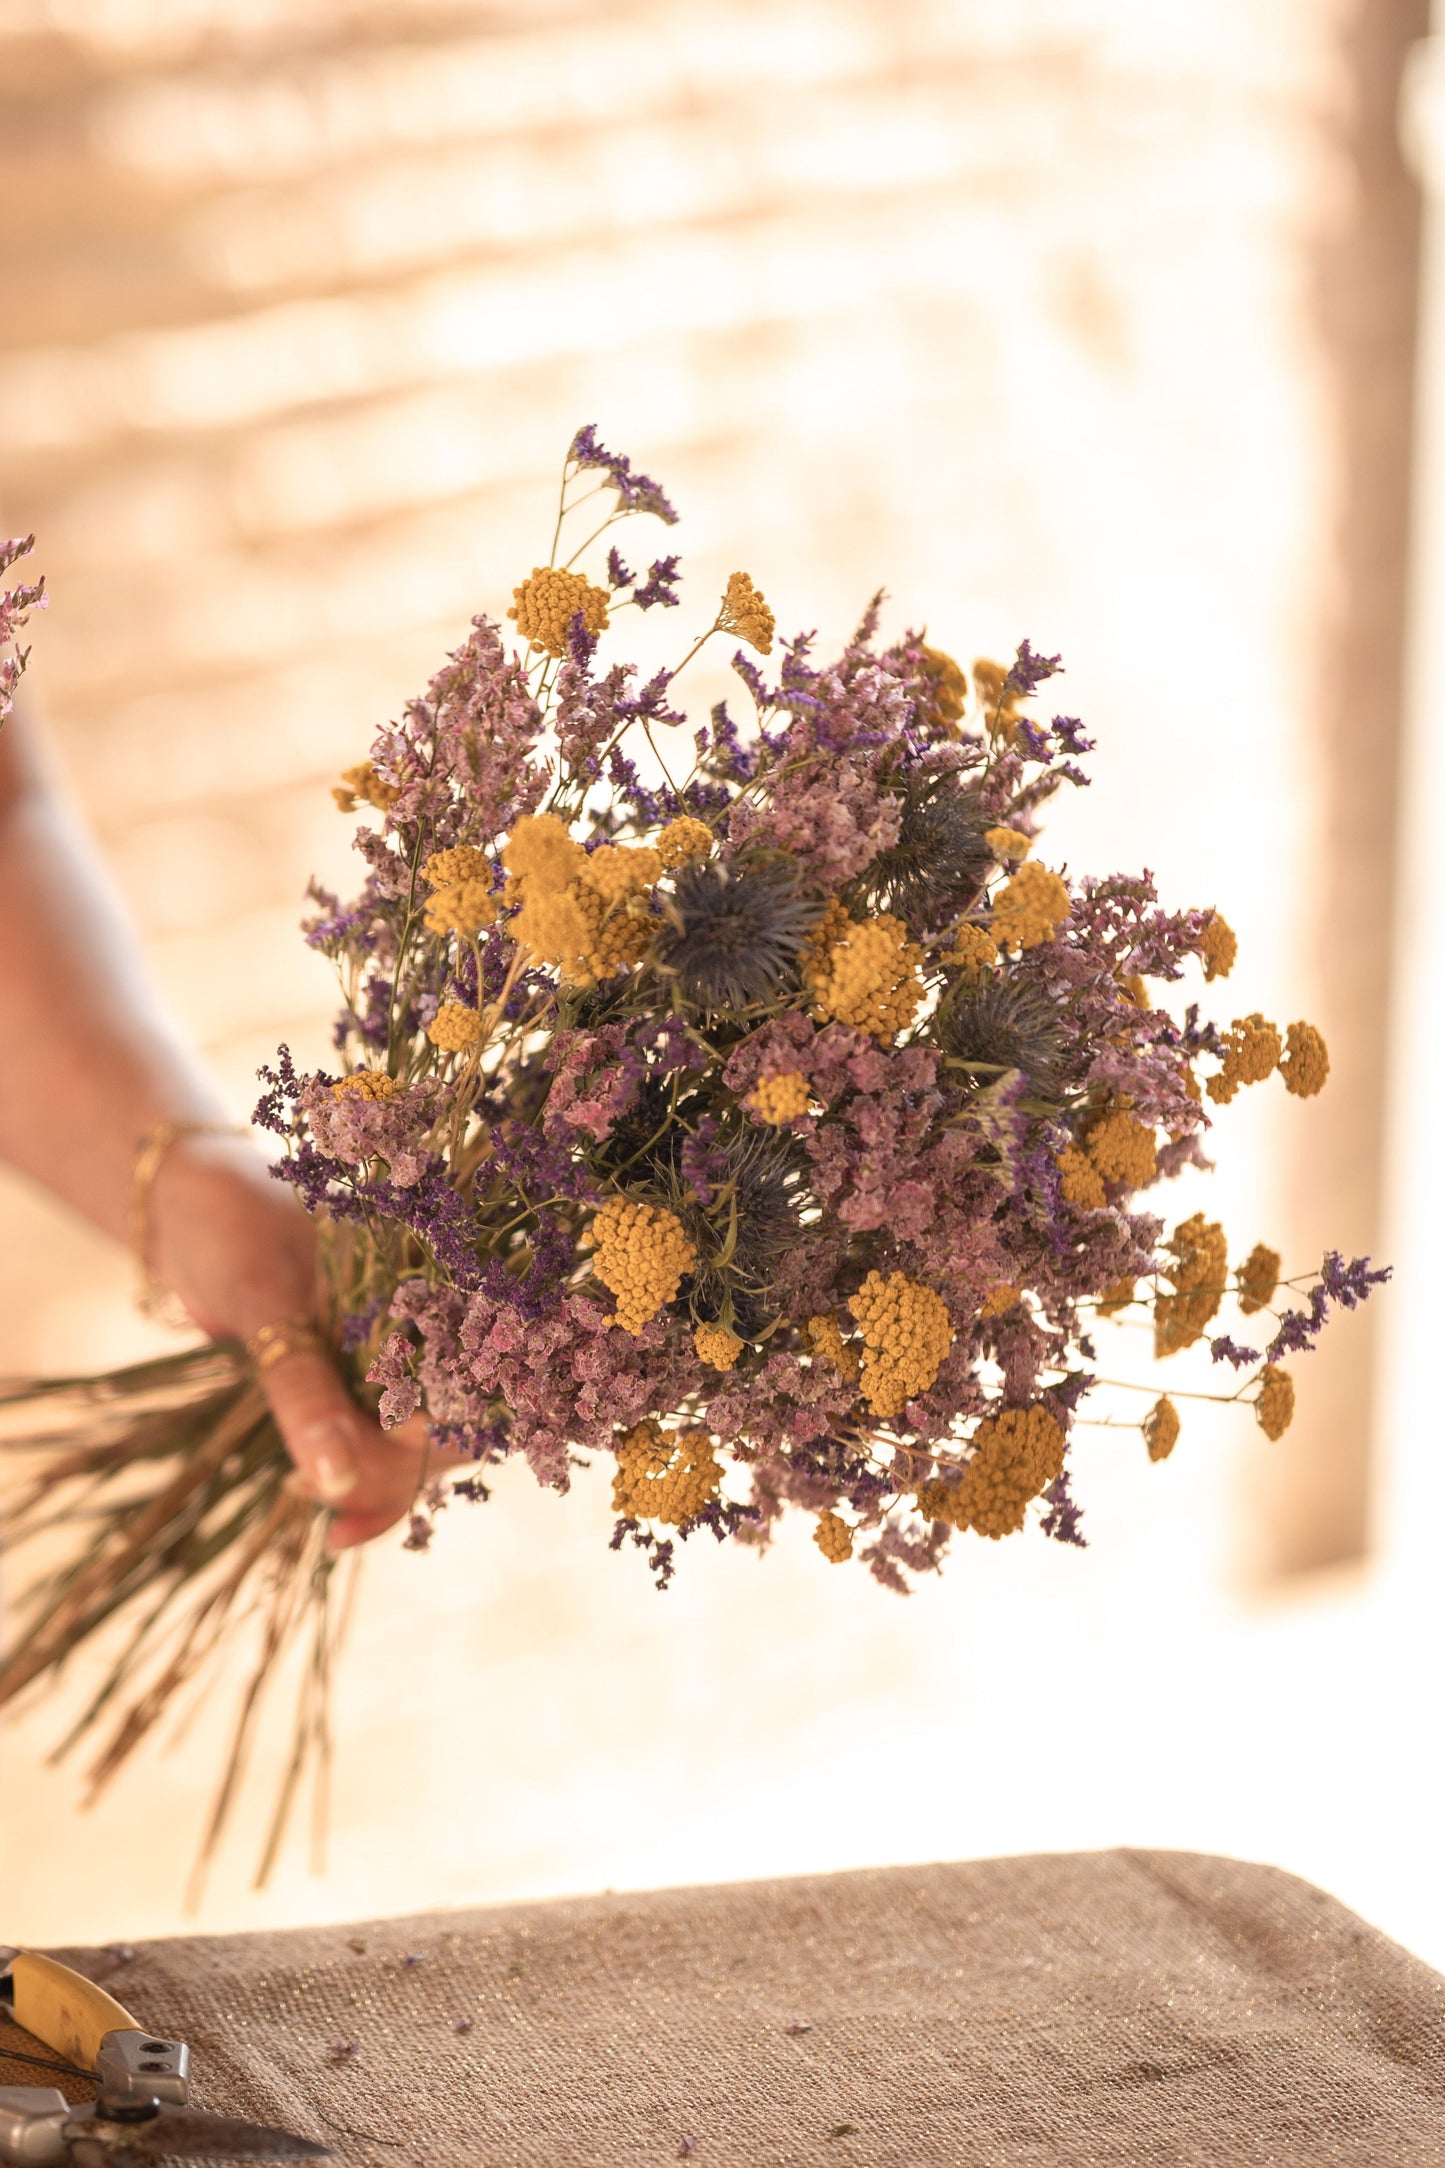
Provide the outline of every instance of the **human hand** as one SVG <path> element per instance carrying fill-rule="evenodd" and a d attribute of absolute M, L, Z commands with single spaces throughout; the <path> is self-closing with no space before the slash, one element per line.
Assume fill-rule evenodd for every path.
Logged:
<path fill-rule="evenodd" d="M 263 1160 L 244 1137 L 206 1134 L 180 1137 L 167 1151 L 152 1182 L 149 1204 L 150 1261 L 162 1283 L 174 1291 L 197 1326 L 212 1337 L 248 1339 L 265 1326 L 313 1315 L 316 1283 L 315 1227 L 288 1187 L 272 1179 Z M 336 1550 L 369 1541 L 407 1514 L 426 1473 L 442 1464 L 427 1448 L 427 1426 L 421 1417 L 386 1433 L 354 1403 L 335 1365 L 321 1351 L 298 1349 L 267 1369 L 260 1380 L 305 1494 L 332 1510 L 329 1543 Z"/>

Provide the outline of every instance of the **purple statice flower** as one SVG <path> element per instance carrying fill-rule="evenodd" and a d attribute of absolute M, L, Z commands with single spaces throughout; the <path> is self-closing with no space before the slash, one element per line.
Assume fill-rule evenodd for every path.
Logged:
<path fill-rule="evenodd" d="M 631 1042 L 627 1024 L 611 1024 L 592 1031 L 562 1029 L 554 1035 L 544 1064 L 553 1076 L 543 1118 L 545 1135 L 555 1143 L 575 1145 L 580 1134 L 601 1143 L 633 1104 L 648 1068 L 641 1050 Z"/>
<path fill-rule="evenodd" d="M 646 582 L 635 589 L 632 600 L 644 611 L 657 606 L 672 608 L 679 606 L 680 598 L 676 590 L 679 577 L 680 558 L 676 554 L 652 561 Z"/>
<path fill-rule="evenodd" d="M 1041 683 L 1063 670 L 1061 656 L 1045 657 L 1037 655 L 1032 651 L 1029 640 L 1025 638 L 1018 647 L 1014 661 L 1004 680 L 1003 690 L 1027 697 L 1032 695 Z"/>
<path fill-rule="evenodd" d="M 769 799 L 761 804 L 746 799 L 735 806 L 729 821 L 728 848 L 734 852 L 746 844 L 790 851 L 819 886 L 833 892 L 863 871 L 877 855 L 897 841 L 902 817 L 898 799 L 880 791 L 867 769 L 858 763 L 819 752 L 808 762 L 781 774 Z"/>
<path fill-rule="evenodd" d="M 415 1348 L 411 1339 L 403 1331 L 394 1331 L 386 1339 L 366 1374 L 367 1383 L 382 1386 L 378 1409 L 378 1419 L 383 1429 L 394 1429 L 417 1412 L 421 1401 L 421 1386 L 413 1370 Z"/>
<path fill-rule="evenodd" d="M 342 1320 L 340 1342 L 342 1353 L 356 1353 L 369 1339 L 384 1306 L 382 1298 L 376 1298 L 363 1305 L 360 1309 L 346 1312 Z"/>
<path fill-rule="evenodd" d="M 0 587 L 0 650 L 13 646 L 14 652 L 0 657 L 0 721 L 2 725 L 12 706 L 16 689 L 28 663 L 30 650 L 18 648 L 17 635 L 25 626 L 31 611 L 48 607 L 43 576 L 37 584 L 18 582 L 10 588 Z M 34 547 L 35 535 L 0 541 L 0 582 Z"/>
<path fill-rule="evenodd" d="M 677 523 L 678 515 L 658 484 L 648 476 L 636 472 L 626 456 L 613 454 L 600 443 L 595 425 L 589 424 L 578 430 L 569 449 L 568 464 L 574 468 L 599 470 L 604 474 L 607 485 L 616 492 L 620 507 L 628 513 L 650 513 L 670 525 Z"/>
<path fill-rule="evenodd" d="M 1051 756 L 1051 742 L 1048 730 L 1035 725 L 1027 718 L 1021 716 L 1015 719 L 1014 730 L 1016 742 L 1026 758 L 1035 762 L 1047 762 Z"/>
<path fill-rule="evenodd" d="M 1284 1354 L 1312 1352 L 1333 1305 L 1353 1309 L 1368 1297 L 1374 1287 L 1388 1282 L 1392 1275 L 1390 1268 L 1371 1271 L 1369 1257 L 1356 1258 L 1347 1265 L 1339 1252 L 1329 1252 L 1323 1261 L 1321 1278 L 1310 1291 L 1308 1310 L 1292 1308 L 1283 1313 L 1278 1331 L 1265 1352 L 1266 1362 L 1277 1363 Z"/>
<path fill-rule="evenodd" d="M 434 1080 L 393 1087 L 386 1097 L 371 1097 L 367 1091 L 334 1084 L 322 1077 L 306 1081 L 299 1094 L 299 1106 L 309 1125 L 311 1135 L 322 1152 L 353 1167 L 368 1167 L 385 1160 L 392 1188 L 405 1190 L 420 1181 L 433 1161 L 429 1135 L 443 1107 L 441 1084 Z"/>
<path fill-rule="evenodd" d="M 633 585 L 635 575 L 626 565 L 617 548 L 614 546 L 609 549 L 607 560 L 607 575 L 609 586 L 614 590 L 626 589 Z"/>
<path fill-rule="evenodd" d="M 1044 1491 L 1044 1502 L 1048 1509 L 1041 1523 L 1042 1532 L 1046 1536 L 1074 1547 L 1087 1548 L 1087 1540 L 1081 1532 L 1082 1511 L 1072 1497 L 1069 1485 L 1069 1476 L 1067 1470 Z"/>
<path fill-rule="evenodd" d="M 1096 741 L 1084 736 L 1080 718 L 1057 716 L 1052 719 L 1051 730 L 1056 744 L 1065 753 L 1082 756 L 1095 749 Z"/>
<path fill-rule="evenodd" d="M 1229 1335 L 1219 1335 L 1209 1341 L 1209 1350 L 1212 1362 L 1229 1362 L 1236 1370 L 1260 1362 L 1262 1358 L 1260 1351 L 1237 1343 Z"/>

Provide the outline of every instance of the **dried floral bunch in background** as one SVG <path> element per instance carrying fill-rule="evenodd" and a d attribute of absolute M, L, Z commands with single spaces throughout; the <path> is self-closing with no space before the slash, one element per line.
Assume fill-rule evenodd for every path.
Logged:
<path fill-rule="evenodd" d="M 934 1569 L 959 1531 L 997 1539 L 1025 1528 L 1080 1543 L 1069 1443 L 1095 1378 L 1097 1317 L 1147 1315 L 1161 1357 L 1205 1339 L 1226 1296 L 1275 1322 L 1265 1346 L 1208 1340 L 1272 1438 L 1289 1422 L 1294 1388 L 1283 1362 L 1382 1276 L 1332 1255 L 1280 1312 L 1280 1259 L 1261 1245 L 1232 1270 L 1222 1229 L 1197 1212 L 1169 1232 L 1151 1197 L 1201 1153 L 1212 1110 L 1275 1074 L 1298 1097 L 1325 1084 L 1327 1051 L 1311 1025 L 1173 1012 L 1162 994 L 1191 971 L 1227 978 L 1236 941 L 1217 909 L 1162 910 L 1147 874 L 1068 877 L 1036 857 L 1041 809 L 1092 748 L 1075 717 L 1033 720 L 1029 703 L 1061 666 L 1022 643 L 1012 663 L 962 666 L 915 633 L 883 641 L 876 600 L 841 655 L 820 660 L 806 637 L 777 645 L 773 610 L 746 572 L 733 574 L 703 636 L 650 680 L 601 650 L 627 612 L 679 605 L 677 556 L 632 571 L 609 532 L 632 515 L 676 521 L 664 492 L 583 428 L 568 453 L 551 554 L 516 586 L 507 629 L 486 617 L 335 790 L 368 871 L 353 902 L 316 890 L 306 938 L 336 964 L 343 994 L 333 1069 L 301 1075 L 283 1048 L 256 1113 L 324 1236 L 323 1312 L 357 1389 L 391 1426 L 417 1415 L 471 1467 L 420 1497 L 407 1540 L 421 1548 L 449 1498 L 484 1499 L 486 1468 L 516 1455 L 559 1492 L 580 1461 L 612 1470 L 616 1547 L 636 1543 L 665 1587 L 679 1542 L 701 1531 L 758 1547 L 790 1506 L 808 1514 L 826 1560 L 858 1558 L 889 1588 Z M 184 1542 L 251 1542 L 275 1504 L 281 1444 L 208 1368 L 204 1381 L 232 1443 L 211 1453 Z M 680 673 L 709 639 L 732 641 L 745 722 L 723 702 L 691 723 L 677 705 Z M 1151 1458 L 1170 1453 L 1180 1418 L 1165 1396 L 1139 1422 Z M 150 1413 L 132 1434 L 155 1457 L 167 1422 Z"/>

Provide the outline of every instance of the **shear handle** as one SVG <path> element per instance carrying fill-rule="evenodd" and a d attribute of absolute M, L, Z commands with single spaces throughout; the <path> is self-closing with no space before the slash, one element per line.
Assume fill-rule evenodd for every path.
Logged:
<path fill-rule="evenodd" d="M 105 2035 L 115 2032 L 141 2032 L 136 2020 L 100 1986 L 51 1958 L 23 1951 L 12 1962 L 15 2022 L 64 2059 L 86 2070 L 93 2068 Z"/>

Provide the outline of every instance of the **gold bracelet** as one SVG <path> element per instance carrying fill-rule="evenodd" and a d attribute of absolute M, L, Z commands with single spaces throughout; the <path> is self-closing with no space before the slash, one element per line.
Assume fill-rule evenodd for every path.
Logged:
<path fill-rule="evenodd" d="M 279 1363 L 298 1353 L 323 1353 L 323 1343 L 317 1328 L 309 1321 L 302 1319 L 283 1319 L 263 1326 L 243 1343 L 256 1374 L 262 1376 Z"/>
<path fill-rule="evenodd" d="M 151 1232 L 150 1206 L 152 1187 L 165 1156 L 174 1144 L 188 1137 L 204 1135 L 245 1135 L 249 1132 L 235 1125 L 167 1118 L 152 1125 L 139 1140 L 132 1171 L 128 1219 L 130 1245 L 139 1267 L 140 1281 L 136 1299 L 141 1313 L 174 1325 L 188 1325 L 191 1321 L 180 1311 L 174 1297 L 155 1274 L 150 1259 Z"/>

